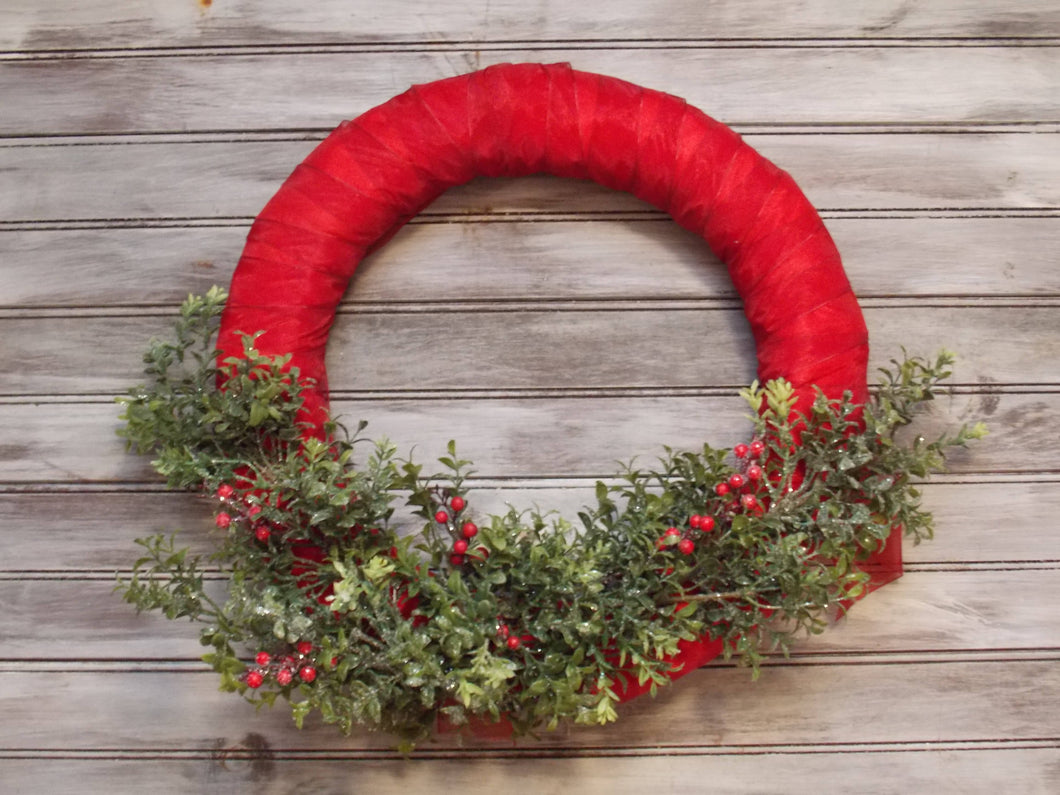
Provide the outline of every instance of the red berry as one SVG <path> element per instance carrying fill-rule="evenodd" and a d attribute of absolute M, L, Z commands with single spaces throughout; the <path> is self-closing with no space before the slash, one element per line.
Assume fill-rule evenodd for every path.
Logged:
<path fill-rule="evenodd" d="M 454 541 L 453 548 L 453 553 L 458 555 L 462 555 L 466 553 L 468 548 L 468 544 L 466 540 L 461 540 Z"/>
<path fill-rule="evenodd" d="M 226 512 L 220 512 L 215 518 L 215 525 L 221 529 L 227 529 L 230 525 L 232 521 L 232 517 Z"/>
<path fill-rule="evenodd" d="M 715 526 L 715 521 L 713 517 L 707 516 L 702 516 L 699 529 L 704 533 L 711 532 Z"/>
<path fill-rule="evenodd" d="M 724 496 L 728 494 L 730 490 L 729 484 L 725 483 L 720 483 L 715 486 L 715 490 L 716 494 L 720 496 Z"/>
<path fill-rule="evenodd" d="M 512 650 L 518 650 L 522 645 L 521 639 L 517 636 L 512 635 L 507 638 L 506 643 L 507 647 Z"/>
<path fill-rule="evenodd" d="M 247 686 L 253 689 L 257 689 L 263 684 L 264 680 L 262 673 L 255 671 L 251 671 L 246 674 L 245 679 Z"/>
<path fill-rule="evenodd" d="M 666 530 L 664 535 L 672 537 L 681 535 L 681 531 L 675 527 L 670 527 Z"/>
<path fill-rule="evenodd" d="M 750 454 L 754 457 L 760 456 L 765 451 L 765 443 L 760 440 L 754 440 L 749 447 Z"/>
<path fill-rule="evenodd" d="M 313 682 L 318 674 L 315 667 L 307 665 L 302 667 L 299 671 L 299 676 L 304 682 L 309 683 Z"/>
<path fill-rule="evenodd" d="M 688 523 L 691 529 L 700 529 L 703 517 L 697 514 L 690 516 Z"/>
<path fill-rule="evenodd" d="M 446 524 L 449 519 L 449 513 L 443 510 L 438 510 L 434 517 L 436 521 L 440 524 Z"/>
<path fill-rule="evenodd" d="M 296 651 L 301 655 L 305 656 L 310 654 L 313 650 L 313 646 L 311 642 L 307 641 L 301 641 L 296 644 Z"/>
<path fill-rule="evenodd" d="M 465 522 L 462 527 L 462 534 L 465 539 L 470 539 L 477 535 L 478 531 L 478 527 L 472 522 Z"/>
<path fill-rule="evenodd" d="M 471 560 L 478 562 L 485 561 L 489 556 L 489 549 L 482 545 L 480 545 L 469 551 L 468 556 Z"/>
<path fill-rule="evenodd" d="M 689 539 L 682 539 L 678 544 L 678 548 L 680 552 L 686 555 L 690 554 L 694 551 L 695 545 L 693 541 Z"/>
<path fill-rule="evenodd" d="M 734 446 L 733 451 L 734 455 L 738 458 L 742 458 L 746 457 L 749 451 L 748 445 L 741 443 Z"/>
<path fill-rule="evenodd" d="M 752 510 L 759 506 L 756 497 L 751 494 L 744 494 L 741 498 L 741 503 L 745 510 Z"/>
<path fill-rule="evenodd" d="M 259 505 L 252 505 L 246 510 L 246 515 L 250 518 L 254 517 L 261 513 L 262 509 Z"/>
<path fill-rule="evenodd" d="M 255 662 L 260 666 L 266 666 L 271 662 L 271 657 L 266 651 L 262 651 L 256 654 Z"/>
<path fill-rule="evenodd" d="M 255 527 L 255 537 L 260 542 L 266 542 L 270 536 L 271 532 L 269 527 L 266 523 L 262 522 Z"/>
<path fill-rule="evenodd" d="M 276 672 L 276 680 L 282 687 L 290 684 L 293 678 L 293 670 L 285 667 Z"/>
<path fill-rule="evenodd" d="M 500 623 L 497 631 L 498 635 L 502 638 L 507 638 L 510 634 L 510 629 L 507 624 Z"/>
<path fill-rule="evenodd" d="M 764 472 L 761 466 L 753 464 L 747 468 L 747 477 L 752 481 L 759 481 L 763 476 Z"/>
<path fill-rule="evenodd" d="M 739 489 L 745 484 L 746 480 L 742 474 L 738 473 L 734 473 L 729 477 L 728 482 L 731 487 L 735 489 Z"/>
<path fill-rule="evenodd" d="M 450 563 L 455 566 L 461 566 L 464 562 L 464 555 L 455 553 L 450 555 Z"/>
<path fill-rule="evenodd" d="M 219 486 L 217 490 L 217 497 L 222 500 L 230 499 L 235 493 L 234 489 L 230 484 L 224 483 Z"/>
<path fill-rule="evenodd" d="M 450 504 L 452 509 L 454 513 L 458 513 L 464 509 L 466 505 L 466 501 L 458 495 L 452 498 Z"/>

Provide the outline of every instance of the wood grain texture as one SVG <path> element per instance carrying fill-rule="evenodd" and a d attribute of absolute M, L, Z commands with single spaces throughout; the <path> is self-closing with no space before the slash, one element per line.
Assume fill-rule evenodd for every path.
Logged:
<path fill-rule="evenodd" d="M 689 447 L 691 438 L 708 437 L 713 446 L 730 446 L 746 439 L 749 432 L 745 404 L 733 395 L 629 394 L 510 395 L 501 393 L 466 397 L 418 395 L 333 399 L 333 410 L 349 424 L 365 417 L 373 436 L 389 438 L 400 450 L 416 451 L 416 460 L 430 460 L 443 453 L 449 439 L 462 439 L 462 454 L 474 460 L 482 477 L 611 477 L 620 463 L 641 455 L 652 458 L 666 445 L 679 449 Z M 0 402 L 0 483 L 116 483 L 127 480 L 155 482 L 147 460 L 127 454 L 122 441 L 116 436 L 118 408 L 107 398 L 95 403 L 83 398 L 62 398 L 52 401 L 18 398 L 19 402 Z M 1052 391 L 1024 390 L 968 394 L 960 392 L 937 401 L 918 427 L 927 433 L 940 432 L 955 422 L 986 416 L 995 432 L 970 449 L 955 451 L 948 460 L 952 471 L 959 473 L 1060 471 L 1060 448 L 1040 443 L 1041 424 L 1060 422 L 1060 395 Z"/>
<path fill-rule="evenodd" d="M 329 376 L 332 392 L 386 393 L 482 390 L 621 389 L 705 389 L 743 385 L 754 378 L 754 354 L 746 322 L 737 300 L 720 309 L 690 302 L 604 302 L 556 305 L 549 303 L 427 305 L 409 311 L 403 305 L 362 308 L 339 316 L 330 336 Z M 1060 303 L 1036 306 L 1027 302 L 1005 306 L 932 306 L 928 301 L 902 305 L 889 301 L 864 310 L 873 342 L 872 372 L 900 355 L 904 343 L 912 354 L 930 357 L 940 348 L 962 351 L 952 376 L 955 384 L 1057 385 L 1060 381 L 1060 352 L 1055 351 L 1053 321 Z M 0 318 L 0 369 L 10 373 L 0 388 L 0 395 L 62 395 L 120 393 L 143 378 L 141 356 L 150 337 L 165 337 L 171 326 L 171 315 L 159 316 L 113 316 Z M 549 351 L 568 348 L 562 367 L 557 367 Z M 440 358 L 438 348 L 451 343 L 453 350 Z M 908 343 L 930 338 L 930 345 Z M 664 341 L 668 356 L 658 355 Z"/>
<path fill-rule="evenodd" d="M 588 756 L 628 749 L 703 748 L 717 746 L 764 746 L 810 743 L 815 745 L 949 743 L 1055 738 L 1060 720 L 1047 695 L 1060 686 L 1060 659 L 1054 651 L 1023 659 L 941 662 L 937 660 L 819 665 L 776 665 L 751 684 L 749 670 L 720 664 L 707 666 L 661 692 L 657 698 L 636 700 L 624 708 L 625 725 L 618 736 L 608 727 L 578 727 L 520 741 L 516 747 L 561 753 L 580 751 Z M 303 732 L 292 731 L 284 709 L 258 711 L 217 690 L 213 672 L 201 672 L 202 664 L 36 665 L 37 670 L 24 670 L 20 663 L 6 663 L 0 683 L 0 704 L 7 718 L 0 730 L 0 742 L 8 751 L 191 750 L 214 747 L 219 740 L 259 733 L 275 750 L 389 750 L 388 738 L 359 731 L 348 737 L 309 719 Z M 494 749 L 512 744 L 442 733 L 427 750 Z M 68 735 L 46 730 L 74 713 L 79 716 L 77 732 Z"/>
<path fill-rule="evenodd" d="M 855 745 L 828 751 L 804 751 L 801 746 L 767 747 L 761 751 L 730 748 L 681 750 L 660 749 L 652 753 L 617 753 L 600 757 L 559 757 L 545 762 L 530 755 L 497 753 L 471 762 L 464 753 L 442 754 L 414 762 L 329 753 L 303 757 L 263 747 L 260 735 L 252 733 L 221 739 L 213 747 L 160 759 L 158 753 L 113 755 L 106 752 L 75 758 L 34 755 L 4 759 L 5 780 L 14 790 L 25 791 L 37 786 L 53 792 L 76 780 L 79 793 L 111 795 L 116 775 L 131 790 L 236 792 L 250 789 L 263 795 L 289 792 L 290 782 L 311 782 L 318 793 L 368 792 L 391 795 L 430 791 L 440 787 L 465 791 L 497 791 L 511 786 L 514 778 L 527 790 L 546 795 L 563 795 L 574 782 L 588 790 L 624 795 L 639 795 L 645 791 L 682 792 L 693 783 L 709 782 L 711 793 L 782 791 L 797 795 L 843 790 L 884 791 L 897 786 L 926 791 L 942 783 L 956 793 L 993 795 L 1022 780 L 1026 795 L 1052 795 L 1052 782 L 1057 774 L 1057 747 L 1012 743 L 994 747 L 977 743 L 922 743 L 904 750 L 890 746 Z"/>
<path fill-rule="evenodd" d="M 731 299 L 735 295 L 725 272 L 700 239 L 663 217 L 620 220 L 596 218 L 511 221 L 499 215 L 478 220 L 420 219 L 405 227 L 391 242 L 361 263 L 343 306 L 389 302 L 453 304 L 466 301 L 526 301 Z M 34 309 L 99 308 L 163 307 L 170 312 L 190 292 L 204 293 L 212 284 L 227 285 L 248 229 L 244 221 L 218 222 L 220 226 L 193 226 L 174 220 L 174 227 L 152 227 L 145 221 L 130 227 L 102 222 L 97 228 L 0 229 L 0 317 L 31 313 Z M 825 222 L 844 256 L 845 267 L 859 297 L 1051 298 L 1060 293 L 1060 269 L 1053 267 L 1054 252 L 1060 249 L 1060 226 L 1054 217 L 985 217 L 971 213 L 949 218 L 912 214 L 902 217 L 828 217 Z"/>
<path fill-rule="evenodd" d="M 387 52 L 387 69 L 372 68 L 382 54 L 371 51 L 276 49 L 260 54 L 243 53 L 136 56 L 121 54 L 91 59 L 60 57 L 0 61 L 0 93 L 14 95 L 20 86 L 36 85 L 36 101 L 18 103 L 0 119 L 0 135 L 23 135 L 34 130 L 50 134 L 239 130 L 328 129 L 383 102 L 414 84 L 448 77 L 500 63 L 569 62 L 577 69 L 605 74 L 675 94 L 727 123 L 815 124 L 832 122 L 840 112 L 849 123 L 895 123 L 914 118 L 923 123 L 1018 122 L 1056 121 L 1060 100 L 1053 76 L 1060 61 L 1058 43 L 968 47 L 823 47 L 728 48 L 675 46 L 644 49 L 617 42 L 603 49 L 559 47 L 484 49 L 433 52 L 414 49 Z M 869 73 L 885 75 L 869 94 L 850 90 Z M 253 86 L 269 86 L 269 91 L 247 91 Z M 1018 82 L 1021 91 L 1014 95 L 1008 87 Z"/>
<path fill-rule="evenodd" d="M 878 0 L 605 2 L 290 0 L 6 0 L 0 8 L 0 563 L 0 779 L 9 791 L 417 792 L 446 787 L 473 793 L 516 787 L 529 792 L 1055 792 L 1060 786 L 1060 532 L 1060 267 L 1060 9 L 1053 0 Z M 340 736 L 316 724 L 298 733 L 282 709 L 259 713 L 217 690 L 190 625 L 132 613 L 111 591 L 115 572 L 129 570 L 136 536 L 178 529 L 197 552 L 211 549 L 210 501 L 164 491 L 145 460 L 124 453 L 113 397 L 138 380 L 139 352 L 188 292 L 227 283 L 252 218 L 294 166 L 334 125 L 415 84 L 510 60 L 565 61 L 679 95 L 724 121 L 795 177 L 826 218 L 868 316 L 875 365 L 906 347 L 925 355 L 944 345 L 960 353 L 955 386 L 933 405 L 920 427 L 984 418 L 992 435 L 951 459 L 952 472 L 922 489 L 937 526 L 936 541 L 905 549 L 907 573 L 787 659 L 768 658 L 761 680 L 720 662 L 695 673 L 656 699 L 630 703 L 618 725 L 503 744 L 444 734 L 406 762 L 379 735 Z M 754 376 L 753 351 L 729 279 L 700 240 L 643 203 L 589 184 L 543 177 L 475 182 L 449 192 L 362 265 L 340 310 L 329 356 L 337 410 L 428 460 L 454 436 L 479 466 L 472 490 L 475 511 L 538 504 L 572 515 L 621 461 L 666 445 L 733 444 L 748 433 L 735 388 Z"/>
<path fill-rule="evenodd" d="M 189 142 L 94 144 L 87 147 L 19 145 L 0 148 L 0 184 L 19 188 L 0 192 L 0 217 L 13 226 L 34 223 L 166 220 L 250 220 L 261 208 L 294 166 L 310 152 L 316 141 L 271 138 L 251 141 L 213 140 Z M 793 175 L 814 205 L 825 212 L 916 211 L 949 214 L 956 212 L 1054 211 L 1060 203 L 1060 134 L 989 133 L 973 135 L 933 133 L 867 133 L 844 135 L 747 135 L 748 142 Z M 483 179 L 448 191 L 426 210 L 425 218 L 474 215 L 563 213 L 632 214 L 656 211 L 631 196 L 579 181 L 542 176 L 519 179 Z"/>
<path fill-rule="evenodd" d="M 538 0 L 528 7 L 524 0 L 437 0 L 386 5 L 369 0 L 318 0 L 308 7 L 279 0 L 251 2 L 142 0 L 83 0 L 72 6 L 59 0 L 8 0 L 3 11 L 0 47 L 29 54 L 51 50 L 89 50 L 112 47 L 127 48 L 288 45 L 344 42 L 369 46 L 393 42 L 484 44 L 499 40 L 577 40 L 651 38 L 737 40 L 749 47 L 763 47 L 769 39 L 957 37 L 980 41 L 1001 38 L 1036 38 L 1060 35 L 1060 14 L 1051 0 L 1023 0 L 1019 4 L 1000 5 L 992 0 L 922 0 L 914 4 L 898 0 L 882 0 L 869 4 L 830 0 L 784 5 L 768 0 L 713 0 L 706 10 L 700 0 L 673 0 L 662 7 L 649 3 L 590 0 L 576 4 L 553 0 Z"/>

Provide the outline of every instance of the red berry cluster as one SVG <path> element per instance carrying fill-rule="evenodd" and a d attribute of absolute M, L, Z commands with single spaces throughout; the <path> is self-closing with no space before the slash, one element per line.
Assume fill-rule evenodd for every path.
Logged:
<path fill-rule="evenodd" d="M 270 676 L 281 686 L 286 686 L 292 683 L 296 675 L 303 683 L 310 684 L 317 678 L 317 669 L 310 658 L 314 647 L 309 641 L 299 641 L 292 651 L 282 655 L 272 655 L 265 651 L 258 652 L 255 658 L 255 666 L 249 669 L 242 675 L 242 679 L 249 688 L 256 689 L 262 686 Z"/>
<path fill-rule="evenodd" d="M 498 645 L 503 646 L 512 651 L 516 651 L 534 642 L 534 637 L 528 634 L 518 635 L 512 633 L 510 626 L 499 616 L 497 632 Z"/>
<path fill-rule="evenodd" d="M 748 444 L 738 444 L 732 449 L 742 471 L 733 473 L 726 481 L 715 485 L 715 493 L 722 498 L 729 498 L 722 507 L 731 514 L 741 510 L 760 516 L 764 512 L 764 507 L 754 492 L 758 490 L 765 476 L 765 470 L 757 461 L 765 451 L 765 443 L 760 440 L 755 440 Z"/>
<path fill-rule="evenodd" d="M 231 484 L 221 483 L 216 492 L 217 498 L 226 506 L 225 510 L 218 512 L 215 517 L 215 525 L 221 529 L 227 529 L 235 523 L 245 522 L 259 543 L 267 543 L 272 533 L 272 527 L 269 522 L 257 518 L 262 511 L 261 506 L 245 498 L 241 501 L 236 499 L 236 490 Z"/>
<path fill-rule="evenodd" d="M 687 529 L 683 529 L 673 526 L 668 528 L 657 541 L 657 548 L 662 550 L 674 544 L 682 554 L 689 555 L 695 550 L 695 541 L 694 536 L 698 533 L 710 533 L 714 528 L 716 523 L 712 516 L 695 514 L 687 519 Z"/>
<path fill-rule="evenodd" d="M 460 522 L 461 515 L 467 507 L 467 502 L 461 495 L 454 495 L 447 498 L 443 498 L 442 507 L 438 509 L 434 515 L 435 521 L 447 529 L 454 538 L 449 560 L 452 566 L 459 566 L 471 560 L 484 560 L 490 553 L 486 547 L 481 545 L 471 548 L 470 545 L 479 532 L 477 525 L 468 520 Z M 459 534 L 456 532 L 459 523 Z"/>
<path fill-rule="evenodd" d="M 748 444 L 737 444 L 733 449 L 741 470 L 732 474 L 724 481 L 716 485 L 714 490 L 721 503 L 705 508 L 703 514 L 694 514 L 687 519 L 686 528 L 670 527 L 657 539 L 656 546 L 660 551 L 675 546 L 683 555 L 690 555 L 695 551 L 697 535 L 710 533 L 731 514 L 741 510 L 760 516 L 765 509 L 755 493 L 765 477 L 765 471 L 757 461 L 765 451 L 765 444 L 760 440 L 755 440 Z"/>

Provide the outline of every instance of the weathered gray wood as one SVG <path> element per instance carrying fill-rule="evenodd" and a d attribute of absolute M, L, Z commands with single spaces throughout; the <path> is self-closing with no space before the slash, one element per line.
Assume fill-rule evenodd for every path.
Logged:
<path fill-rule="evenodd" d="M 618 726 L 562 729 L 539 740 L 523 740 L 517 748 L 599 752 L 599 748 L 642 750 L 675 745 L 687 750 L 717 746 L 766 746 L 779 744 L 944 743 L 1006 739 L 1015 743 L 1056 737 L 1060 729 L 1060 715 L 1048 695 L 1060 685 L 1060 669 L 1055 656 L 1043 654 L 1040 659 L 1001 661 L 852 664 L 771 667 L 753 684 L 746 669 L 709 665 L 661 692 L 657 699 L 642 698 L 624 706 Z M 358 732 L 347 738 L 313 720 L 302 733 L 294 730 L 284 707 L 258 712 L 231 694 L 217 692 L 214 673 L 185 667 L 171 673 L 133 665 L 122 671 L 97 671 L 88 666 L 35 671 L 9 666 L 0 680 L 0 705 L 7 719 L 0 726 L 0 748 L 69 751 L 100 749 L 140 751 L 152 749 L 193 750 L 231 744 L 251 732 L 262 736 L 260 741 L 275 749 L 386 749 L 391 743 L 386 737 Z M 510 747 L 510 743 L 443 735 L 429 749 Z M 78 730 L 58 733 L 51 728 L 65 723 L 76 714 Z"/>
<path fill-rule="evenodd" d="M 975 482 L 934 482 L 923 489 L 924 505 L 934 516 L 937 529 L 935 538 L 930 542 L 914 547 L 906 543 L 903 551 L 907 562 L 959 560 L 964 561 L 1054 561 L 1060 559 L 1060 533 L 1055 532 L 1057 505 L 1060 501 L 1060 479 L 1050 476 L 1036 482 L 1018 483 L 993 474 Z"/>
<path fill-rule="evenodd" d="M 615 463 L 639 456 L 654 457 L 664 444 L 683 450 L 698 436 L 716 446 L 732 446 L 749 434 L 745 405 L 736 397 L 645 397 L 620 395 L 612 397 L 501 397 L 489 401 L 443 397 L 433 400 L 390 399 L 334 401 L 335 413 L 350 423 L 368 417 L 371 438 L 390 438 L 404 454 L 415 448 L 415 459 L 423 461 L 442 454 L 449 439 L 461 439 L 462 454 L 474 460 L 482 477 L 604 477 L 618 471 Z M 118 407 L 107 401 L 99 403 L 33 402 L 0 404 L 0 483 L 157 481 L 144 458 L 125 453 L 122 441 L 116 437 Z M 986 418 L 994 432 L 970 449 L 954 451 L 949 462 L 954 473 L 1003 471 L 1032 473 L 1060 469 L 1060 447 L 1042 440 L 1041 428 L 1060 423 L 1060 394 L 1029 390 L 939 397 L 919 427 L 929 434 L 958 422 Z"/>
<path fill-rule="evenodd" d="M 859 122 L 902 122 L 911 118 L 933 122 L 1023 122 L 1057 118 L 1060 100 L 1053 75 L 1060 64 L 1057 47 L 827 47 L 739 48 L 679 47 L 650 49 L 620 43 L 600 50 L 568 47 L 485 49 L 469 45 L 454 52 L 388 52 L 386 69 L 373 68 L 380 55 L 370 51 L 316 53 L 278 48 L 264 54 L 187 57 L 108 57 L 89 61 L 66 58 L 0 61 L 0 94 L 16 96 L 27 84 L 50 99 L 46 104 L 21 99 L 7 106 L 0 124 L 1 134 L 22 135 L 38 130 L 52 134 L 251 129 L 330 128 L 404 91 L 409 85 L 457 75 L 497 63 L 528 62 L 572 62 L 581 70 L 606 74 L 675 94 L 726 123 L 818 123 L 844 119 Z M 1009 90 L 1018 80 L 1020 92 Z"/>
<path fill-rule="evenodd" d="M 411 224 L 360 266 L 345 302 L 351 305 L 377 301 L 556 300 L 595 298 L 644 299 L 697 299 L 733 296 L 732 284 L 700 238 L 662 217 L 636 220 L 507 221 L 498 216 L 490 223 L 440 222 L 425 218 Z M 227 284 L 244 242 L 247 224 L 219 227 L 50 229 L 0 232 L 0 308 L 81 306 L 176 305 L 190 292 L 203 293 L 213 284 Z M 1060 225 L 1055 218 L 981 217 L 969 214 L 955 218 L 919 217 L 879 218 L 832 216 L 825 221 L 844 257 L 847 272 L 859 296 L 1044 296 L 1060 294 L 1060 270 L 1055 267 L 1053 252 L 1060 249 Z"/>
<path fill-rule="evenodd" d="M 13 576 L 32 571 L 53 575 L 68 572 L 113 572 L 127 567 L 136 554 L 134 539 L 156 533 L 180 530 L 180 541 L 200 554 L 208 553 L 217 539 L 212 524 L 213 501 L 200 496 L 116 487 L 92 490 L 56 486 L 27 492 L 0 492 L 0 526 L 10 530 L 0 533 L 0 573 Z M 1055 533 L 1054 520 L 1060 511 L 1060 491 L 1055 477 L 1025 481 L 991 475 L 983 478 L 937 478 L 923 487 L 924 506 L 935 516 L 937 535 L 930 543 L 904 546 L 904 557 L 909 564 L 978 564 L 985 565 L 1060 560 L 1060 533 Z M 473 511 L 479 516 L 506 511 L 509 505 L 524 510 L 536 506 L 572 519 L 582 507 L 593 504 L 592 481 L 492 482 L 474 478 L 468 482 Z M 1007 497 L 1003 503 L 995 498 L 999 491 Z"/>
<path fill-rule="evenodd" d="M 1060 7 L 1052 0 L 878 0 L 599 2 L 289 0 L 4 0 L 0 9 L 0 597 L 0 788 L 16 791 L 424 791 L 432 789 L 615 792 L 681 791 L 1055 792 L 1060 784 L 1058 627 L 1060 454 L 1057 351 L 1060 225 Z M 210 501 L 164 493 L 144 460 L 123 453 L 109 396 L 135 377 L 139 347 L 186 292 L 227 281 L 250 219 L 326 129 L 416 83 L 514 59 L 570 62 L 684 96 L 737 130 L 797 178 L 833 229 L 869 318 L 877 358 L 903 343 L 926 352 L 946 343 L 963 354 L 957 394 L 943 396 L 925 423 L 986 418 L 993 435 L 952 460 L 956 473 L 923 489 L 939 528 L 936 542 L 906 549 L 907 577 L 873 595 L 824 635 L 804 641 L 792 661 L 770 660 L 759 683 L 723 664 L 695 673 L 659 699 L 630 704 L 617 727 L 556 734 L 515 746 L 445 736 L 408 764 L 380 737 L 294 730 L 284 710 L 256 715 L 202 671 L 194 626 L 133 614 L 111 591 L 110 571 L 130 565 L 133 537 L 183 525 L 197 550 L 210 548 Z M 479 464 L 474 510 L 538 503 L 572 514 L 617 460 L 702 437 L 729 445 L 748 433 L 742 405 L 716 388 L 750 378 L 752 355 L 727 278 L 698 240 L 642 204 L 591 185 L 547 179 L 481 182 L 451 192 L 360 269 L 331 346 L 339 410 L 429 460 L 454 436 Z"/>
<path fill-rule="evenodd" d="M 813 795 L 855 787 L 864 792 L 886 792 L 897 786 L 928 792 L 940 783 L 966 795 L 994 795 L 1007 790 L 1015 780 L 1026 795 L 1053 795 L 1057 753 L 1055 746 L 1044 744 L 1031 747 L 975 744 L 922 744 L 908 749 L 854 746 L 839 750 L 799 746 L 753 750 L 743 748 L 661 749 L 657 755 L 634 753 L 541 760 L 507 752 L 478 756 L 457 751 L 425 757 L 419 750 L 414 762 L 337 752 L 302 758 L 261 746 L 258 735 L 225 738 L 218 748 L 188 754 L 123 755 L 118 763 L 105 754 L 73 758 L 33 755 L 4 760 L 5 781 L 14 791 L 58 791 L 74 780 L 81 795 L 112 795 L 117 775 L 123 786 L 136 791 L 233 791 L 247 787 L 262 795 L 285 793 L 309 781 L 318 792 L 369 792 L 380 795 L 403 795 L 434 790 L 442 782 L 453 790 L 495 792 L 517 786 L 541 795 L 564 795 L 576 781 L 580 792 L 638 795 L 644 792 L 675 790 L 690 782 L 708 782 L 711 793 L 760 793 L 782 783 L 784 793 Z"/>
<path fill-rule="evenodd" d="M 873 594 L 823 634 L 801 640 L 794 649 L 797 659 L 807 662 L 824 655 L 856 655 L 871 663 L 877 655 L 903 654 L 909 660 L 931 653 L 1039 649 L 1043 638 L 1060 638 L 1060 613 L 1054 607 L 1060 599 L 1060 563 L 1046 570 L 1010 563 L 1000 569 L 980 568 L 963 571 L 914 571 Z M 60 579 L 27 573 L 25 581 L 0 581 L 0 602 L 11 608 L 0 614 L 0 637 L 5 637 L 5 660 L 33 660 L 45 649 L 57 649 L 51 656 L 81 660 L 195 660 L 204 652 L 198 641 L 199 625 L 167 621 L 156 614 L 137 615 L 113 592 L 114 580 L 78 578 L 76 574 Z M 138 552 L 130 548 L 120 567 L 127 571 Z"/>
<path fill-rule="evenodd" d="M 18 185 L 20 190 L 0 190 L 0 219 L 11 221 L 187 219 L 243 219 L 254 216 L 314 145 L 313 141 L 260 140 L 223 142 L 91 145 L 86 147 L 20 146 L 0 148 L 0 187 Z M 972 136 L 919 133 L 885 135 L 872 133 L 847 135 L 747 135 L 749 143 L 793 175 L 815 206 L 822 210 L 1015 210 L 1023 208 L 1057 208 L 1060 196 L 1060 134 L 1031 135 L 995 133 Z M 519 180 L 481 180 L 447 192 L 429 208 L 428 214 L 579 212 L 646 212 L 650 207 L 628 195 L 580 181 L 530 176 Z"/>
<path fill-rule="evenodd" d="M 399 305 L 339 314 L 329 342 L 329 378 L 332 390 L 360 392 L 487 389 L 698 388 L 746 384 L 755 376 L 754 352 L 741 308 L 712 309 L 699 304 L 634 302 L 633 306 L 601 304 L 521 304 L 504 309 L 499 305 L 431 305 L 410 311 Z M 1057 384 L 1060 377 L 1060 352 L 1054 348 L 1060 305 L 1015 304 L 997 307 L 932 307 L 928 302 L 900 305 L 887 301 L 865 310 L 874 351 L 870 372 L 900 356 L 903 344 L 913 354 L 931 357 L 941 348 L 960 352 L 952 382 L 978 384 Z M 151 337 L 172 337 L 170 316 L 42 317 L 0 319 L 0 370 L 9 373 L 0 387 L 0 394 L 120 393 L 143 380 L 141 356 Z M 452 349 L 448 356 L 439 357 L 441 347 Z"/>
<path fill-rule="evenodd" d="M 168 0 L 129 0 L 116 4 L 107 0 L 81 0 L 73 5 L 59 0 L 6 0 L 0 48 L 27 51 L 174 46 L 258 46 L 276 43 L 434 43 L 503 40 L 582 40 L 646 38 L 641 46 L 656 38 L 724 40 L 749 38 L 762 47 L 765 39 L 819 38 L 966 37 L 1040 37 L 1060 35 L 1060 16 L 1051 0 L 1024 0 L 1014 5 L 999 5 L 991 0 L 921 0 L 914 5 L 895 0 L 879 0 L 870 4 L 825 0 L 791 6 L 760 0 L 712 0 L 708 7 L 698 0 L 670 0 L 662 12 L 652 3 L 592 0 L 576 4 L 547 0 L 529 6 L 519 0 L 438 0 L 427 3 L 389 5 L 367 0 L 320 0 L 303 6 L 279 0 L 261 0 L 251 4 L 206 0 L 175 3 Z"/>
<path fill-rule="evenodd" d="M 207 529 L 212 504 L 196 495 L 156 491 L 135 492 L 111 489 L 101 492 L 61 492 L 52 490 L 27 493 L 0 493 L 0 572 L 14 577 L 28 571 L 117 571 L 136 557 L 134 539 L 158 532 L 181 530 L 181 542 L 199 553 L 207 553 L 216 539 Z"/>

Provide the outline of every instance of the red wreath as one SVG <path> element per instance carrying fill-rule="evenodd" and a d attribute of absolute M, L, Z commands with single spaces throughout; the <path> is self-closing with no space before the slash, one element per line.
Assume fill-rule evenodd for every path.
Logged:
<path fill-rule="evenodd" d="M 831 399 L 849 391 L 858 404 L 867 401 L 868 330 L 835 246 L 816 211 L 789 176 L 752 149 L 735 132 L 680 99 L 613 78 L 574 70 L 568 65 L 499 65 L 479 72 L 417 86 L 337 128 L 300 164 L 255 220 L 233 279 L 219 337 L 221 357 L 243 355 L 242 331 L 264 330 L 256 344 L 265 355 L 292 354 L 291 363 L 317 384 L 305 392 L 305 417 L 318 434 L 329 409 L 324 351 L 338 305 L 359 262 L 447 189 L 480 176 L 515 177 L 540 173 L 591 180 L 645 199 L 703 238 L 725 264 L 742 301 L 755 339 L 760 380 L 784 377 L 796 388 L 800 407 L 806 408 L 819 387 Z M 894 532 L 884 551 L 865 564 L 875 588 L 901 575 L 900 533 Z M 682 642 L 671 677 L 677 679 L 721 653 L 721 641 Z M 625 701 L 647 690 L 632 681 L 622 694 Z"/>

